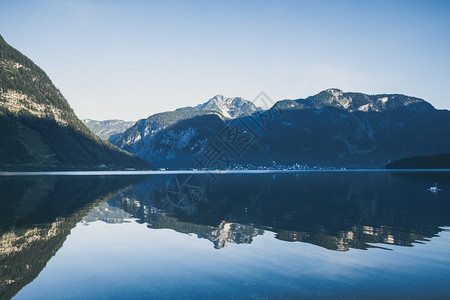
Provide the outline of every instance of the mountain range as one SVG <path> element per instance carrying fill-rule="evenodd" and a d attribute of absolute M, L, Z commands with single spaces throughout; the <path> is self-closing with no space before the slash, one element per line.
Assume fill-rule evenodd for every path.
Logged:
<path fill-rule="evenodd" d="M 99 166 L 115 168 L 122 167 L 152 167 L 149 163 L 124 151 L 101 139 L 94 134 L 79 120 L 62 94 L 53 84 L 45 72 L 29 59 L 4 41 L 0 35 L 0 169 L 10 170 L 29 169 L 74 169 L 86 168 L 91 169 Z"/>
<path fill-rule="evenodd" d="M 239 98 L 229 98 L 218 95 L 204 103 L 193 107 L 185 107 L 172 111 L 155 114 L 145 119 L 140 120 L 130 128 L 116 138 L 111 140 L 112 143 L 124 150 L 139 156 L 149 161 L 153 161 L 155 156 L 159 157 L 165 155 L 172 156 L 177 156 L 177 152 L 169 153 L 162 153 L 163 149 L 159 149 L 155 151 L 154 144 L 159 142 L 160 133 L 171 134 L 164 129 L 170 128 L 186 121 L 192 121 L 198 118 L 206 121 L 210 119 L 216 119 L 225 121 L 230 119 L 248 116 L 262 110 L 249 101 Z M 185 134 L 184 138 L 180 136 L 173 136 L 173 141 L 169 140 L 168 143 L 176 142 L 181 148 L 184 143 L 191 139 L 189 129 Z"/>
<path fill-rule="evenodd" d="M 450 129 L 450 111 L 436 109 L 423 99 L 399 94 L 368 95 L 363 93 L 345 92 L 335 88 L 325 90 L 307 98 L 277 101 L 271 108 L 264 110 L 253 103 L 239 97 L 229 98 L 218 95 L 201 104 L 152 115 L 135 123 L 118 120 L 97 121 L 93 120 L 79 120 L 62 94 L 53 84 L 44 71 L 0 37 L 0 166 L 1 170 L 41 169 L 150 168 L 154 165 L 161 168 L 191 168 L 212 169 L 274 167 L 318 168 L 381 168 L 393 161 L 408 157 L 426 156 L 450 153 L 450 140 L 446 137 Z"/>
<path fill-rule="evenodd" d="M 450 152 L 450 141 L 446 136 L 450 129 L 450 112 L 446 110 L 437 110 L 429 103 L 422 99 L 399 94 L 389 94 L 369 95 L 361 93 L 349 93 L 333 88 L 303 99 L 277 101 L 269 110 L 263 110 L 240 98 L 229 98 L 217 96 L 200 105 L 154 115 L 139 121 L 111 142 L 115 145 L 148 161 L 159 167 L 170 168 L 207 168 L 220 169 L 241 166 L 271 166 L 275 165 L 310 167 L 383 168 L 388 162 L 406 157 Z M 233 103 L 245 103 L 243 105 L 229 107 Z"/>

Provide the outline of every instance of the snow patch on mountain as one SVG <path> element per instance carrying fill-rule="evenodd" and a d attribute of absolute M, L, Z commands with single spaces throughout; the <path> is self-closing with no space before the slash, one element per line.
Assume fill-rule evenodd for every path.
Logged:
<path fill-rule="evenodd" d="M 225 117 L 230 119 L 244 116 L 248 116 L 254 113 L 254 112 L 262 110 L 251 102 L 240 97 L 229 98 L 222 95 L 217 95 L 206 102 L 198 105 L 194 108 L 201 110 L 211 110 L 216 111 L 220 113 Z"/>
<path fill-rule="evenodd" d="M 390 98 L 386 97 L 381 97 L 383 98 L 379 98 L 378 101 L 382 102 L 384 105 L 388 100 Z"/>

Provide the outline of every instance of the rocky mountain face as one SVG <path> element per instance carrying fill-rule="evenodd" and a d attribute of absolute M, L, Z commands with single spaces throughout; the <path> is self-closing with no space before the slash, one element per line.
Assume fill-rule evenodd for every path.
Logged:
<path fill-rule="evenodd" d="M 350 112 L 382 112 L 391 111 L 396 109 L 417 110 L 425 111 L 434 110 L 434 107 L 430 104 L 422 99 L 398 94 L 391 94 L 369 95 L 361 93 L 345 93 L 338 89 L 332 88 L 321 92 L 318 94 L 304 99 L 290 100 L 283 100 L 276 103 L 273 108 L 281 110 L 286 109 L 307 109 L 330 108 L 336 108 Z"/>
<path fill-rule="evenodd" d="M 149 161 L 160 167 L 179 168 L 227 168 L 238 165 L 269 166 L 273 164 L 327 167 L 366 168 L 383 168 L 389 161 L 406 157 L 450 152 L 450 141 L 446 136 L 450 129 L 450 112 L 446 110 L 437 110 L 430 104 L 422 99 L 396 94 L 368 95 L 360 93 L 345 93 L 337 89 L 329 89 L 304 99 L 278 101 L 271 109 L 264 111 L 256 111 L 249 115 L 228 119 L 219 114 L 204 114 L 181 118 L 156 131 L 152 131 L 151 139 L 142 139 L 143 135 L 128 138 L 126 144 L 115 143 L 120 147 Z M 146 134 L 145 125 L 140 132 Z"/>
<path fill-rule="evenodd" d="M 148 163 L 115 147 L 109 143 L 97 137 L 78 119 L 62 94 L 53 84 L 43 70 L 18 51 L 9 45 L 0 36 L 0 145 L 0 168 L 5 169 L 22 169 L 89 168 L 100 165 L 115 167 L 150 167 Z"/>
<path fill-rule="evenodd" d="M 281 101 L 275 104 L 269 113 L 273 117 L 267 123 L 267 133 L 260 135 L 259 139 L 262 145 L 270 145 L 268 151 L 258 152 L 262 160 L 269 154 L 274 160 L 289 164 L 294 162 L 339 167 L 383 167 L 389 161 L 404 157 L 448 152 L 450 148 L 450 141 L 444 137 L 450 128 L 450 112 L 445 110 L 437 110 L 429 103 L 421 99 L 396 94 L 390 95 L 367 95 L 359 93 L 344 93 L 340 90 L 330 89 L 308 98 L 291 101 Z"/>
<path fill-rule="evenodd" d="M 197 133 L 197 129 L 188 128 L 182 132 L 170 130 L 165 131 L 168 127 L 175 126 L 179 127 L 179 123 L 184 124 L 185 121 L 189 123 L 198 121 L 201 122 L 210 120 L 221 125 L 225 120 L 247 116 L 262 110 L 249 101 L 239 98 L 229 98 L 219 95 L 217 95 L 206 102 L 195 107 L 188 107 L 180 108 L 174 111 L 155 114 L 146 119 L 140 120 L 130 128 L 120 135 L 115 139 L 110 139 L 112 143 L 124 150 L 151 161 L 164 159 L 167 155 L 177 160 L 182 159 L 178 154 L 178 149 L 185 147 L 185 143 L 189 141 Z M 205 131 L 212 133 L 210 128 L 201 128 L 200 131 Z M 162 145 L 156 148 L 153 146 L 157 143 Z M 173 144 L 177 146 L 172 150 Z M 200 143 L 197 148 L 201 147 Z"/>
<path fill-rule="evenodd" d="M 118 119 L 100 121 L 89 119 L 83 119 L 82 122 L 94 133 L 101 138 L 108 141 L 115 140 L 118 136 L 124 132 L 136 123 L 131 121 L 117 120 Z"/>
<path fill-rule="evenodd" d="M 133 126 L 117 137 L 112 143 L 124 150 L 139 156 L 139 157 L 146 158 L 150 161 L 153 160 L 153 145 L 156 140 L 160 141 L 159 134 L 169 127 L 186 120 L 190 120 L 199 117 L 212 115 L 220 119 L 224 117 L 223 116 L 214 111 L 207 111 L 191 109 L 185 109 L 176 111 L 160 113 L 153 115 L 146 119 L 142 119 L 136 122 Z M 192 133 L 189 129 L 183 133 L 183 137 L 178 135 L 172 137 L 177 140 L 175 142 L 182 145 L 184 140 L 189 140 Z M 169 138 L 168 144 L 174 142 Z M 172 134 L 170 130 L 164 133 Z"/>

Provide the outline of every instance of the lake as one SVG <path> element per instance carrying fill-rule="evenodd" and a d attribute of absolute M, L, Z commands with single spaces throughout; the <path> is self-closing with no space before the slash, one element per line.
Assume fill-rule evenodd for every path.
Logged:
<path fill-rule="evenodd" d="M 311 172 L 203 173 L 152 173 L 148 174 L 92 173 L 84 177 L 77 173 L 0 176 L 0 299 L 212 299 L 344 298 L 369 299 L 450 299 L 450 172 L 401 172 L 378 171 L 332 172 Z M 433 193 L 427 189 L 439 182 L 439 192 Z"/>

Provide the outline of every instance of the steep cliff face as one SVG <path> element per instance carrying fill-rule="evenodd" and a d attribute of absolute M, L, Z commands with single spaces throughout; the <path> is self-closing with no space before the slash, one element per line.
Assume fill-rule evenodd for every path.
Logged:
<path fill-rule="evenodd" d="M 4 168 L 37 168 L 91 167 L 102 164 L 114 167 L 149 167 L 149 164 L 117 148 L 94 135 L 76 116 L 68 103 L 61 93 L 53 84 L 44 71 L 25 56 L 5 42 L 0 35 L 0 165 Z"/>

